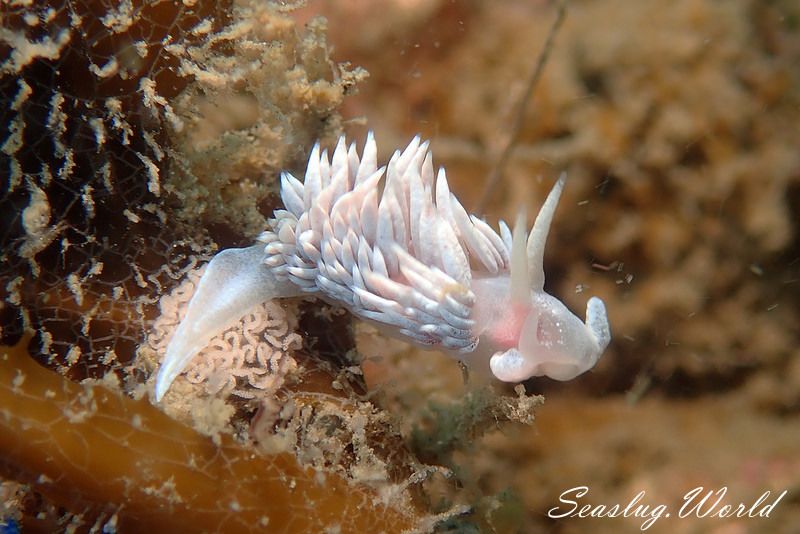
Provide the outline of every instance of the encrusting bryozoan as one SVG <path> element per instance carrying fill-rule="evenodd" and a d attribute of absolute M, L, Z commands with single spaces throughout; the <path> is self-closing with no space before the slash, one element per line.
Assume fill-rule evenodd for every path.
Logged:
<path fill-rule="evenodd" d="M 487 365 L 501 381 L 518 382 L 537 375 L 568 381 L 593 367 L 611 339 L 604 303 L 597 296 L 588 300 L 585 325 L 561 301 L 544 292 L 543 254 L 550 224 L 564 185 L 564 175 L 557 181 L 538 214 L 530 234 L 526 236 L 524 216 L 518 217 L 513 233 L 502 220 L 499 234 L 481 219 L 469 215 L 449 189 L 443 167 L 435 175 L 428 144 L 415 137 L 403 151 L 396 151 L 386 167 L 378 168 L 375 140 L 369 133 L 360 159 L 354 143 L 347 146 L 342 136 L 331 158 L 315 144 L 311 154 L 303 183 L 287 172 L 281 175 L 281 195 L 286 209 L 276 210 L 254 247 L 222 250 L 209 262 L 183 319 L 170 342 L 156 380 L 156 399 L 160 401 L 178 374 L 209 341 L 254 306 L 267 300 L 312 294 L 349 309 L 353 314 L 376 323 L 383 331 L 426 347 L 440 348 L 471 365 Z M 385 172 L 383 192 L 378 189 Z"/>

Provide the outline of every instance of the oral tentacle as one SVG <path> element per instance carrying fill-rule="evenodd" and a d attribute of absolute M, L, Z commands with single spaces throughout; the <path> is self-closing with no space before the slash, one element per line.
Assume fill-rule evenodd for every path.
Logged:
<path fill-rule="evenodd" d="M 603 352 L 610 342 L 611 334 L 606 309 L 602 299 L 592 296 L 587 303 L 586 314 L 586 325 L 597 343 L 599 350 L 598 356 Z"/>

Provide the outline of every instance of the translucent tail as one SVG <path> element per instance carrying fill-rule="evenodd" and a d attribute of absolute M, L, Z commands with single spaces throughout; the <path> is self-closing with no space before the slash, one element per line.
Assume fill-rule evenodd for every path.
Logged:
<path fill-rule="evenodd" d="M 206 346 L 212 338 L 226 329 L 255 305 L 270 299 L 295 295 L 299 291 L 290 282 L 276 279 L 268 267 L 263 264 L 264 246 L 260 244 L 248 248 L 224 250 L 216 255 L 208 265 L 189 304 L 186 315 L 173 335 L 158 373 L 155 388 L 156 401 L 160 402 L 174 380 L 187 366 L 195 354 Z"/>

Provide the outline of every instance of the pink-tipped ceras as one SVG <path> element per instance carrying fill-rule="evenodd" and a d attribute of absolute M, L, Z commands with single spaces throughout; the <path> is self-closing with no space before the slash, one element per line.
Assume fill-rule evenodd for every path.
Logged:
<path fill-rule="evenodd" d="M 499 234 L 481 219 L 469 215 L 449 189 L 443 167 L 435 175 L 428 144 L 415 137 L 404 151 L 396 151 L 386 167 L 377 168 L 375 141 L 370 132 L 360 159 L 354 144 L 347 146 L 342 136 L 331 158 L 315 144 L 311 154 L 303 183 L 287 172 L 281 176 L 281 195 L 286 209 L 276 211 L 254 247 L 223 250 L 209 262 L 183 319 L 170 342 L 156 380 L 156 397 L 158 401 L 198 351 L 250 308 L 265 300 L 314 294 L 382 327 L 383 331 L 426 347 L 440 348 L 471 365 L 489 365 L 495 377 L 512 383 L 538 375 L 566 381 L 592 368 L 611 339 L 604 303 L 594 296 L 588 300 L 585 325 L 557 299 L 544 292 L 543 253 L 550 224 L 565 182 L 561 176 L 540 210 L 529 236 L 524 229 L 524 217 L 519 217 L 513 232 L 501 221 Z M 385 173 L 382 194 L 379 185 Z"/>

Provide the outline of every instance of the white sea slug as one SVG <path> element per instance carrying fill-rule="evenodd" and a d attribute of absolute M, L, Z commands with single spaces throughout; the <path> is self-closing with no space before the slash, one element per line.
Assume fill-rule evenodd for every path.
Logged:
<path fill-rule="evenodd" d="M 528 237 L 524 228 L 524 216 L 519 216 L 513 232 L 501 220 L 499 234 L 481 219 L 469 215 L 450 191 L 443 167 L 435 177 L 429 145 L 416 136 L 404 151 L 396 151 L 386 167 L 377 168 L 375 142 L 370 132 L 360 159 L 354 144 L 347 146 L 342 136 L 331 158 L 316 144 L 312 150 L 303 183 L 287 172 L 281 175 L 281 195 L 286 209 L 277 210 L 254 247 L 222 250 L 209 262 L 183 319 L 170 342 L 156 380 L 156 399 L 160 401 L 178 374 L 207 343 L 256 304 L 271 299 L 312 295 L 347 308 L 355 315 L 379 325 L 387 334 L 402 337 L 422 346 L 442 349 L 470 365 L 489 366 L 495 377 L 505 382 L 518 382 L 537 375 L 566 381 L 592 368 L 611 339 L 604 303 L 596 296 L 588 300 L 585 325 L 556 298 L 544 292 L 543 253 L 550 224 L 565 182 L 562 175 L 543 204 Z M 379 185 L 385 173 L 383 193 Z"/>

